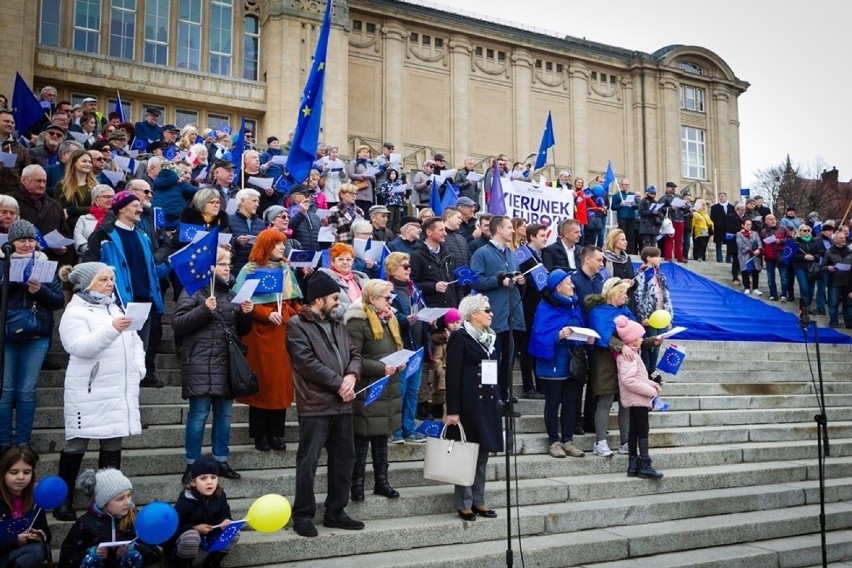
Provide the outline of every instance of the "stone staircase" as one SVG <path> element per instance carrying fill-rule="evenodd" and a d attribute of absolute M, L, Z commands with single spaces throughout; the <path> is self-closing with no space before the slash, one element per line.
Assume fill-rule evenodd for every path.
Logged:
<path fill-rule="evenodd" d="M 650 442 L 654 465 L 666 475 L 659 481 L 626 478 L 626 455 L 605 459 L 591 455 L 593 434 L 575 438 L 586 459 L 555 459 L 548 456 L 543 423 L 543 401 L 521 400 L 517 439 L 518 455 L 512 459 L 513 542 L 514 564 L 541 567 L 584 566 L 607 567 L 755 567 L 812 566 L 820 564 L 819 501 L 816 455 L 816 395 L 802 344 L 736 343 L 682 341 L 688 356 L 678 376 L 667 378 L 663 396 L 672 406 L 667 413 L 652 412 Z M 351 517 L 367 522 L 365 531 L 353 532 L 320 528 L 318 538 L 300 538 L 289 528 L 274 534 L 246 533 L 225 563 L 229 566 L 358 567 L 441 567 L 458 564 L 477 568 L 506 565 L 505 457 L 493 456 L 488 465 L 487 501 L 500 514 L 497 520 L 460 521 L 452 508 L 452 488 L 422 479 L 423 445 L 390 445 L 390 479 L 402 496 L 394 501 L 368 493 L 366 501 L 348 506 Z M 153 500 L 175 501 L 180 489 L 186 404 L 180 397 L 180 374 L 170 330 L 166 325 L 157 374 L 169 386 L 142 390 L 142 417 L 152 425 L 140 436 L 125 438 L 122 470 L 133 480 L 137 506 Z M 826 512 L 828 557 L 833 566 L 852 566 L 852 382 L 848 381 L 852 346 L 833 345 L 821 347 L 831 450 L 826 466 Z M 236 519 L 242 517 L 255 498 L 271 491 L 293 498 L 297 431 L 295 409 L 288 413 L 287 452 L 255 452 L 247 430 L 247 407 L 236 405 L 233 417 L 231 465 L 244 476 L 240 481 L 222 480 Z M 41 379 L 34 445 L 41 454 L 39 475 L 55 473 L 62 442 L 62 371 L 44 371 Z M 714 277 L 728 266 L 690 262 L 687 267 Z M 51 519 L 56 553 L 70 525 Z M 93 442 L 83 467 L 95 467 L 98 452 Z M 611 416 L 610 447 L 618 447 L 615 415 Z M 317 488 L 326 487 L 325 469 L 318 469 Z M 79 497 L 75 507 L 82 511 L 87 504 Z"/>

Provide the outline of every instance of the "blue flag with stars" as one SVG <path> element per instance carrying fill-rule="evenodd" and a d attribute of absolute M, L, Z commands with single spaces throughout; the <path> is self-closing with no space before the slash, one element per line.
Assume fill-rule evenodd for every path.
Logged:
<path fill-rule="evenodd" d="M 424 354 L 424 350 L 422 346 L 410 357 L 406 365 L 406 368 L 403 373 L 403 377 L 407 379 L 414 375 L 421 368 Z"/>
<path fill-rule="evenodd" d="M 254 294 L 282 293 L 284 288 L 284 273 L 282 269 L 257 269 L 252 273 L 247 275 L 247 278 L 256 279 L 260 280 Z"/>
<path fill-rule="evenodd" d="M 218 534 L 214 537 L 210 536 L 201 540 L 201 548 L 209 552 L 215 552 L 227 548 L 232 540 L 240 531 L 246 523 L 246 520 L 241 520 L 237 521 L 233 521 Z"/>
<path fill-rule="evenodd" d="M 167 147 L 163 151 L 163 156 L 166 160 L 173 161 L 177 153 L 176 146 L 172 144 Z"/>
<path fill-rule="evenodd" d="M 519 247 L 517 251 L 515 251 L 516 258 L 519 265 L 533 258 L 533 255 L 528 246 L 524 245 L 524 246 Z"/>
<path fill-rule="evenodd" d="M 114 112 L 119 115 L 120 119 L 122 123 L 126 122 L 125 114 L 124 114 L 122 102 L 120 97 L 120 93 L 121 92 L 117 91 L 117 98 L 115 104 Z"/>
<path fill-rule="evenodd" d="M 327 51 L 330 31 L 333 0 L 328 0 L 318 38 L 312 66 L 306 82 L 299 108 L 298 119 L 286 164 L 286 169 L 295 183 L 301 183 L 308 178 L 312 164 L 316 159 L 316 152 L 319 138 L 326 68 Z"/>
<path fill-rule="evenodd" d="M 185 223 L 181 223 L 179 227 L 179 242 L 191 242 L 195 236 L 198 231 L 203 231 L 204 227 L 201 225 L 197 225 Z"/>
<path fill-rule="evenodd" d="M 657 366 L 658 370 L 674 375 L 677 374 L 684 360 L 686 355 L 684 351 L 675 345 L 669 345 L 663 354 Z"/>
<path fill-rule="evenodd" d="M 461 286 L 468 286 L 477 281 L 478 277 L 477 273 L 467 265 L 463 265 L 453 270 L 453 274 L 457 277 L 456 283 Z"/>
<path fill-rule="evenodd" d="M 443 428 L 443 424 L 441 421 L 433 420 L 425 420 L 417 427 L 415 431 L 426 436 L 434 438 L 440 438 Z"/>
<path fill-rule="evenodd" d="M 131 149 L 136 150 L 139 152 L 145 152 L 147 148 L 148 142 L 145 138 L 139 137 L 134 137 L 134 138 L 131 144 Z"/>
<path fill-rule="evenodd" d="M 154 217 L 154 224 L 156 229 L 161 229 L 165 228 L 166 222 L 165 214 L 164 210 L 160 207 L 153 207 Z"/>
<path fill-rule="evenodd" d="M 609 192 L 611 183 L 617 180 L 613 168 L 611 160 L 609 160 L 603 184 L 604 191 L 607 193 Z"/>
<path fill-rule="evenodd" d="M 46 250 L 50 248 L 48 245 L 41 232 L 38 228 L 35 228 L 35 239 L 41 248 L 41 250 Z"/>
<path fill-rule="evenodd" d="M 547 285 L 548 272 L 543 264 L 538 264 L 530 271 L 529 276 L 532 279 L 535 286 L 538 291 L 542 291 Z"/>
<path fill-rule="evenodd" d="M 15 81 L 11 105 L 11 111 L 15 120 L 16 128 L 22 134 L 28 133 L 31 128 L 37 125 L 38 122 L 45 117 L 45 110 L 41 105 L 38 100 L 21 75 L 17 72 Z"/>
<path fill-rule="evenodd" d="M 219 229 L 216 227 L 194 243 L 190 244 L 169 256 L 170 261 L 175 274 L 190 296 L 210 283 L 212 276 L 212 268 L 216 263 L 216 258 L 218 245 Z"/>
<path fill-rule="evenodd" d="M 551 147 L 555 145 L 555 141 L 552 122 L 551 112 L 549 110 L 545 126 L 535 164 L 534 169 L 540 169 L 545 165 L 547 158 L 547 152 Z"/>
<path fill-rule="evenodd" d="M 390 378 L 388 375 L 371 384 L 368 388 L 366 397 L 364 403 L 364 407 L 367 407 L 380 397 L 385 387 L 388 383 Z"/>

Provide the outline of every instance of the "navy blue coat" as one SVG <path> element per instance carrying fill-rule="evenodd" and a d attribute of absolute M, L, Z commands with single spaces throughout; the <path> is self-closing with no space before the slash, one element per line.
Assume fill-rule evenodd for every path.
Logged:
<path fill-rule="evenodd" d="M 498 354 L 496 348 L 489 357 L 484 348 L 463 328 L 452 333 L 447 343 L 446 388 L 446 401 L 447 415 L 459 415 L 463 427 L 468 441 L 480 443 L 480 450 L 491 452 L 499 452 L 503 450 L 503 438 L 501 420 L 497 405 L 499 398 L 498 385 L 481 385 L 481 361 L 488 359 L 496 361 Z M 460 433 L 456 427 L 448 428 L 448 436 L 452 439 L 460 439 Z"/>
<path fill-rule="evenodd" d="M 514 272 L 520 270 L 515 252 L 507 247 L 502 251 L 490 243 L 476 250 L 471 260 L 471 268 L 478 274 L 478 279 L 472 284 L 473 288 L 489 298 L 492 311 L 492 327 L 496 333 L 501 333 L 509 330 L 509 315 L 510 309 L 514 309 L 514 330 L 522 331 L 526 329 L 520 292 L 518 285 L 508 289 L 498 281 L 497 274 L 501 272 Z M 526 285 L 533 286 L 529 278 Z"/>
<path fill-rule="evenodd" d="M 233 236 L 233 250 L 234 254 L 232 270 L 238 273 L 248 261 L 249 256 L 253 243 L 250 242 L 245 245 L 240 245 L 236 238 L 245 235 L 256 236 L 267 227 L 261 218 L 255 216 L 248 220 L 241 212 L 237 211 L 236 213 L 229 215 L 229 221 L 231 233 Z"/>

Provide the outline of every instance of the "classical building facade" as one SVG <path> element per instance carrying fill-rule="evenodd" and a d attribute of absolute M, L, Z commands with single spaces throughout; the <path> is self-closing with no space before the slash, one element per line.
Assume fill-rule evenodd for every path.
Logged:
<path fill-rule="evenodd" d="M 322 141 L 339 146 L 344 155 L 363 142 L 379 150 L 383 140 L 393 141 L 409 169 L 417 169 L 424 159 L 440 151 L 458 165 L 468 155 L 485 165 L 489 157 L 502 152 L 521 162 L 537 151 L 546 115 L 552 112 L 556 142 L 545 174 L 565 167 L 586 178 L 603 172 L 611 159 L 618 174 L 632 177 L 635 187 L 673 180 L 700 195 L 740 187 L 738 98 L 748 87 L 717 54 L 698 46 L 668 46 L 650 54 L 456 14 L 435 5 L 397 0 L 337 0 L 327 66 Z M 283 137 L 294 124 L 301 92 L 310 63 L 325 2 L 317 0 L 5 0 L 0 32 L 3 32 L 6 60 L 20 62 L 18 69 L 35 89 L 55 85 L 61 98 L 76 102 L 87 96 L 98 96 L 102 110 L 110 110 L 118 91 L 134 122 L 146 106 L 163 108 L 165 122 L 215 127 L 238 124 L 242 114 L 255 126 L 261 143 L 270 133 Z M 9 96 L 15 70 L 7 68 L 1 79 Z"/>

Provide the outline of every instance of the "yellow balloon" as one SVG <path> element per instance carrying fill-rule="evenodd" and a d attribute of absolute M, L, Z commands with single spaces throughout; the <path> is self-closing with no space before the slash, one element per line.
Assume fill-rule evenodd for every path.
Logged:
<path fill-rule="evenodd" d="M 656 329 L 663 329 L 667 327 L 672 321 L 672 317 L 670 313 L 663 309 L 654 311 L 649 317 L 648 322 L 650 326 Z"/>
<path fill-rule="evenodd" d="M 268 494 L 258 498 L 250 507 L 246 515 L 248 524 L 255 530 L 259 532 L 268 533 L 276 532 L 284 527 L 290 519 L 291 513 L 291 505 L 285 497 L 277 494 Z"/>

